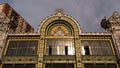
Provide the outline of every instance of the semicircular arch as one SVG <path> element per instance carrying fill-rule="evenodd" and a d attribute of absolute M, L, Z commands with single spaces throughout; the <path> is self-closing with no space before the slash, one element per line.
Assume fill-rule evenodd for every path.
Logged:
<path fill-rule="evenodd" d="M 68 15 L 63 13 L 64 12 L 58 12 L 54 14 L 49 16 L 42 21 L 41 24 L 42 25 L 39 25 L 38 29 L 38 33 L 43 36 L 44 36 L 48 33 L 45 33 L 48 31 L 45 31 L 49 28 L 50 24 L 53 24 L 55 20 L 56 21 L 64 21 L 68 24 L 69 24 L 70 27 L 72 27 L 73 34 L 71 35 L 78 35 L 82 32 L 80 26 L 77 21 L 78 20 L 76 20 L 72 17 Z"/>

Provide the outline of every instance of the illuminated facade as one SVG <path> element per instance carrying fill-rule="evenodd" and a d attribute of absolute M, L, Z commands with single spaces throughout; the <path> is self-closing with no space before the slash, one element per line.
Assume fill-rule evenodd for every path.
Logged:
<path fill-rule="evenodd" d="M 1 68 L 119 68 L 120 62 L 120 45 L 119 41 L 120 27 L 120 15 L 115 11 L 111 17 L 107 19 L 108 18 L 104 18 L 101 22 L 101 28 L 102 26 L 105 30 L 106 28 L 106 32 L 83 32 L 78 22 L 73 17 L 66 14 L 61 9 L 57 9 L 54 14 L 51 15 L 45 18 L 41 23 L 38 28 L 38 32 L 34 33 L 35 32 L 29 33 L 18 33 L 20 32 L 12 33 L 10 32 L 6 34 L 5 44 L 4 45 L 4 49 L 2 53 L 1 64 Z"/>

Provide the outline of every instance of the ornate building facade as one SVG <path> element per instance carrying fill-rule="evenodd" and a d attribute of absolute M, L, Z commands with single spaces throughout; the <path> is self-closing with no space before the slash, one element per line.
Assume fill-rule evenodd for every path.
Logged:
<path fill-rule="evenodd" d="M 3 52 L 3 51 L 6 39 L 7 35 L 7 34 L 11 33 L 15 33 L 13 34 L 18 33 L 30 33 L 34 31 L 33 27 L 32 27 L 28 24 L 29 23 L 25 21 L 14 9 L 7 4 L 0 4 L 0 60 Z"/>
<path fill-rule="evenodd" d="M 83 32 L 77 20 L 71 16 L 67 14 L 64 13 L 63 10 L 59 9 L 56 10 L 55 13 L 45 18 L 38 27 L 38 32 L 33 32 L 33 29 L 28 23 L 24 24 L 22 23 L 26 22 L 22 17 L 17 14 L 13 15 L 14 20 L 13 21 L 12 17 L 7 17 L 9 15 L 15 12 L 8 4 L 1 4 L 0 6 L 0 10 L 1 14 L 0 17 L 0 24 L 3 24 L 7 21 L 3 21 L 8 19 L 8 20 L 7 24 L 0 28 L 6 27 L 7 28 L 6 32 L 5 30 L 1 30 L 1 36 L 4 31 L 5 31 L 5 37 L 2 36 L 4 40 L 4 43 L 1 43 L 1 57 L 2 55 L 1 62 L 1 68 L 119 68 L 120 64 L 120 41 L 119 43 L 120 37 L 120 17 L 119 13 L 115 11 L 111 17 L 107 18 L 105 17 L 101 22 L 101 27 L 105 29 L 107 31 L 105 32 Z M 5 8 L 6 12 L 7 12 L 5 17 L 4 12 L 1 12 L 3 9 L 1 9 L 1 5 L 7 5 L 12 10 L 8 12 L 8 8 Z M 22 24 L 24 26 L 18 26 Z M 25 25 L 29 25 L 29 27 L 27 26 Z M 1 17 L 4 16 L 4 18 Z M 18 16 L 17 17 L 17 18 L 14 17 Z"/>

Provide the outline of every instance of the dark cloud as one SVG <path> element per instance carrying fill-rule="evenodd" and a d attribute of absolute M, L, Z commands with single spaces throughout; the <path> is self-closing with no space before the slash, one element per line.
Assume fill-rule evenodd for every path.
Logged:
<path fill-rule="evenodd" d="M 113 11 L 114 11 L 118 10 L 116 11 L 120 12 L 120 0 L 21 0 L 23 1 L 19 0 L 10 0 L 12 1 L 8 0 L 1 0 L 0 3 L 6 2 L 10 4 L 19 14 L 25 18 L 25 20 L 27 20 L 35 29 L 37 32 L 37 28 L 40 23 L 43 19 L 49 15 L 53 14 L 56 8 L 63 8 L 65 12 L 66 13 L 74 17 L 80 24 L 84 32 L 85 31 L 104 31 L 100 26 L 101 19 L 105 16 L 111 16 Z"/>

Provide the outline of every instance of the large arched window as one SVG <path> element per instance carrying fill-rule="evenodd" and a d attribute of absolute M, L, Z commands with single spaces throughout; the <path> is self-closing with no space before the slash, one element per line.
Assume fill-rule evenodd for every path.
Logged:
<path fill-rule="evenodd" d="M 75 18 L 73 18 L 73 17 L 66 14 L 65 15 L 63 11 L 61 12 L 62 11 L 57 11 L 56 13 L 49 16 L 44 19 L 41 24 L 38 28 L 38 33 L 40 33 L 42 41 L 43 40 L 45 40 L 45 49 L 44 53 L 45 52 L 44 54 L 53 55 L 74 55 L 75 53 L 75 48 L 74 50 L 75 44 L 75 38 L 77 39 L 79 37 L 79 33 L 81 33 L 81 29 L 79 24 Z M 66 40 L 69 40 L 69 42 L 66 42 Z M 70 45 L 64 45 L 68 43 Z M 58 43 L 59 41 L 59 44 L 54 44 L 57 43 Z M 70 41 L 71 43 L 71 44 L 69 43 Z M 58 45 L 61 44 L 63 45 Z M 56 52 L 58 53 L 55 53 Z M 61 52 L 63 53 L 60 53 Z"/>

